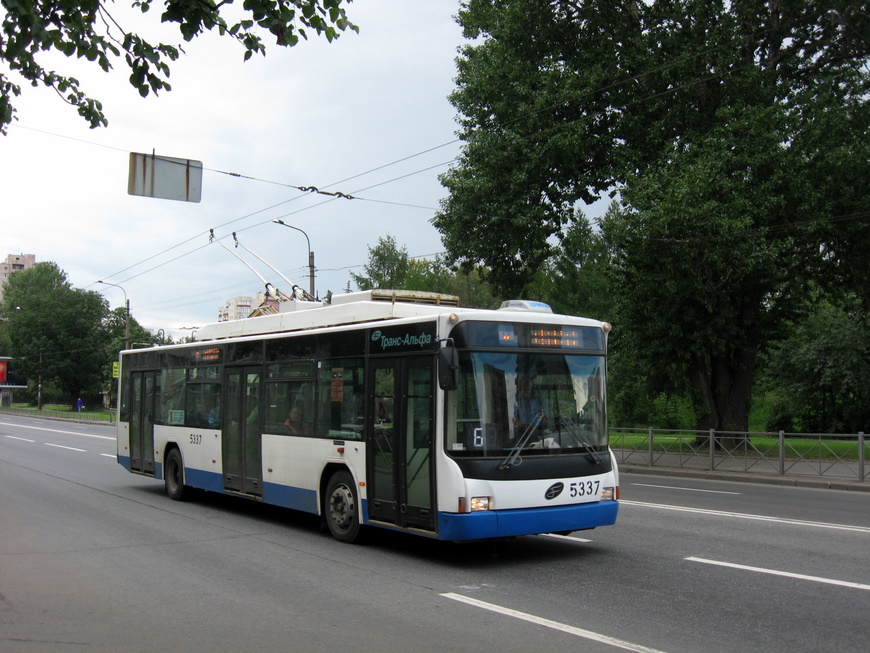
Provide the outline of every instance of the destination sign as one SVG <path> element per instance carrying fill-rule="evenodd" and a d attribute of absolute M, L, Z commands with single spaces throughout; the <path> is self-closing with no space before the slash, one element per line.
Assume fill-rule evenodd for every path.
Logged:
<path fill-rule="evenodd" d="M 194 350 L 193 352 L 192 359 L 194 363 L 217 364 L 222 361 L 222 350 L 217 347 L 207 347 Z"/>

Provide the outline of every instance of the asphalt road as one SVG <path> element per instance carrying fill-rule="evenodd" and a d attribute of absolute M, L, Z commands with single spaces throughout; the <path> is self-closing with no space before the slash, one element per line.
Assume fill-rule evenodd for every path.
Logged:
<path fill-rule="evenodd" d="M 617 525 L 566 537 L 534 536 L 503 543 L 451 544 L 377 531 L 362 545 L 343 545 L 320 533 L 316 518 L 235 498 L 203 494 L 188 502 L 173 502 L 164 496 L 161 482 L 129 474 L 115 462 L 112 428 L 2 415 L 0 419 L 0 650 L 5 653 L 95 651 L 376 651 L 380 652 L 439 651 L 664 651 L 668 653 L 870 651 L 870 493 L 627 474 L 622 477 L 622 503 Z"/>

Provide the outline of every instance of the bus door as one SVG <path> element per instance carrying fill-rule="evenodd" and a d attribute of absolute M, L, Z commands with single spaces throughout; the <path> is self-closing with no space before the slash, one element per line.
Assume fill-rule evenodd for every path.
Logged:
<path fill-rule="evenodd" d="M 258 496 L 262 496 L 262 478 L 261 429 L 262 417 L 260 407 L 260 385 L 261 369 L 259 365 L 233 368 L 226 368 L 224 378 L 224 414 L 222 422 L 222 450 L 224 486 L 226 490 Z"/>
<path fill-rule="evenodd" d="M 143 473 L 155 474 L 154 455 L 154 407 L 156 383 L 156 373 L 152 371 L 132 372 L 132 385 L 130 399 L 130 423 L 129 427 L 131 470 Z"/>
<path fill-rule="evenodd" d="M 435 531 L 435 513 L 433 502 L 434 464 L 432 453 L 433 405 L 434 405 L 432 356 L 412 357 L 370 360 L 368 378 L 368 469 L 367 486 L 369 519 L 392 523 L 400 526 Z"/>

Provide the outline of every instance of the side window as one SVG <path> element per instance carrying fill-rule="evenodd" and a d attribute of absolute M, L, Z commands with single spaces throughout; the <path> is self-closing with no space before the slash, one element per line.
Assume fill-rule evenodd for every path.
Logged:
<path fill-rule="evenodd" d="M 265 432 L 274 434 L 309 436 L 315 434 L 314 425 L 314 379 L 301 379 L 299 380 L 270 382 L 266 384 L 266 421 L 264 427 Z"/>
<path fill-rule="evenodd" d="M 219 429 L 221 424 L 221 379 L 222 367 L 214 365 L 198 367 L 190 367 L 187 372 L 186 403 L 186 413 L 185 424 L 190 427 Z"/>
<path fill-rule="evenodd" d="M 203 382 L 199 383 L 188 383 L 186 392 L 187 398 L 186 418 L 185 422 L 186 426 L 200 428 L 220 428 L 220 412 L 221 384 L 214 382 Z"/>
<path fill-rule="evenodd" d="M 266 370 L 266 419 L 264 425 L 264 432 L 277 434 L 309 436 L 315 434 L 314 423 L 315 401 L 315 362 L 310 359 L 285 360 L 268 364 Z M 289 353 L 276 348 L 272 354 Z M 282 341 L 293 345 L 295 341 Z"/>
<path fill-rule="evenodd" d="M 363 359 L 334 359 L 322 361 L 318 376 L 317 417 L 317 434 L 329 437 L 338 437 L 346 439 L 361 439 L 363 429 L 365 396 Z"/>
<path fill-rule="evenodd" d="M 174 368 L 166 370 L 162 370 L 159 375 L 158 412 L 156 423 L 172 425 L 185 425 L 185 404 L 186 368 Z"/>

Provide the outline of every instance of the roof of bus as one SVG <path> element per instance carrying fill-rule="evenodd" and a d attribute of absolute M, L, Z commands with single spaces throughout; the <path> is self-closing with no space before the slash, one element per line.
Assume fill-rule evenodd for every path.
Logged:
<path fill-rule="evenodd" d="M 519 310 L 516 305 L 497 310 L 458 307 L 458 298 L 451 295 L 417 291 L 374 290 L 333 296 L 331 304 L 327 305 L 320 302 L 291 301 L 283 303 L 279 313 L 206 325 L 197 331 L 195 337 L 196 341 L 203 341 L 305 330 L 324 327 L 346 325 L 377 321 L 419 317 L 433 317 L 455 313 L 460 315 L 472 312 L 477 313 L 480 319 L 505 320 L 512 313 L 518 320 L 527 321 L 533 312 L 537 321 L 548 323 L 563 322 L 568 316 L 557 315 L 548 310 Z M 572 317 L 571 322 L 584 322 L 591 326 L 603 326 L 598 320 Z"/>

